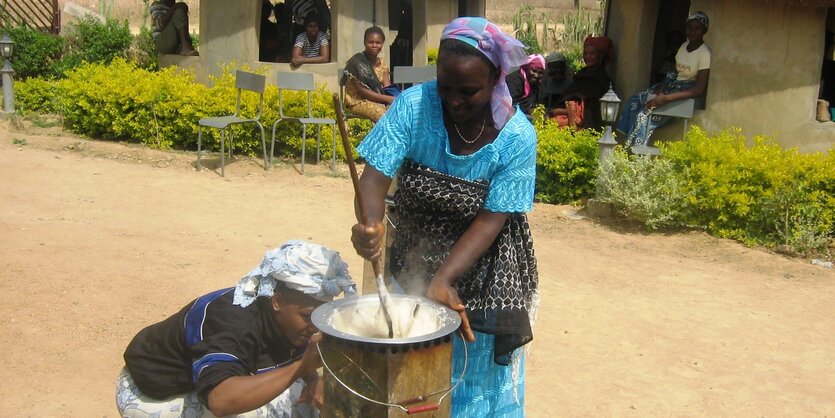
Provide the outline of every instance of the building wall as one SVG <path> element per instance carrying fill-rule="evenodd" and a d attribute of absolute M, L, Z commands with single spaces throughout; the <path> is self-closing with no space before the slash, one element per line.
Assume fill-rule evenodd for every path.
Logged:
<path fill-rule="evenodd" d="M 692 122 L 710 131 L 739 126 L 747 136 L 762 134 L 771 135 L 784 147 L 796 147 L 805 152 L 829 150 L 835 143 L 835 122 L 822 123 L 814 121 L 814 110 L 818 91 L 822 59 L 825 12 L 823 8 L 791 6 L 787 0 L 745 0 L 733 1 L 693 0 L 691 10 L 705 10 L 711 19 L 711 27 L 705 38 L 712 51 L 712 61 L 706 110 L 696 112 Z M 658 0 L 613 0 L 609 16 L 608 35 L 614 39 L 618 54 L 613 68 L 617 94 L 623 99 L 648 86 L 650 58 Z M 655 139 L 681 138 L 681 121 L 657 131 Z"/>
<path fill-rule="evenodd" d="M 331 47 L 331 63 L 310 65 L 294 68 L 285 63 L 263 63 L 258 61 L 258 43 L 261 0 L 200 0 L 200 57 L 182 57 L 175 55 L 162 55 L 159 62 L 163 66 L 175 65 L 194 70 L 199 81 L 209 83 L 210 76 L 220 74 L 222 65 L 236 62 L 267 69 L 268 82 L 273 83 L 279 71 L 303 71 L 313 73 L 316 83 L 324 84 L 333 91 L 338 91 L 337 71 L 352 56 L 363 49 L 363 31 L 374 23 L 386 32 L 388 41 L 394 40 L 394 33 L 389 30 L 388 13 L 388 2 L 384 0 L 332 0 L 331 9 L 334 34 Z M 457 16 L 458 0 L 427 0 L 413 3 L 414 34 L 415 40 L 414 65 L 425 65 L 427 48 L 437 48 L 443 26 Z M 483 16 L 485 0 L 468 0 L 468 8 Z"/>

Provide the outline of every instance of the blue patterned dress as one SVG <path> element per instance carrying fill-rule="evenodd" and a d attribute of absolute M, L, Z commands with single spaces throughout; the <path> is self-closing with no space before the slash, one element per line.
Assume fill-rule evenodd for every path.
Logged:
<path fill-rule="evenodd" d="M 520 347 L 531 340 L 529 315 L 537 293 L 537 273 L 529 235 L 512 233 L 528 230 L 524 213 L 532 208 L 535 177 L 536 145 L 535 131 L 523 113 L 517 110 L 493 142 L 467 156 L 452 154 L 443 120 L 441 101 L 437 93 L 437 84 L 433 81 L 412 88 L 401 94 L 359 147 L 358 152 L 373 167 L 390 178 L 399 172 L 399 188 L 395 198 L 398 220 L 397 238 L 392 253 L 392 269 L 399 281 L 402 273 L 409 273 L 411 258 L 430 261 L 421 275 L 426 281 L 445 259 L 449 249 L 479 209 L 509 214 L 508 221 L 491 249 L 455 284 L 465 304 L 478 341 L 467 345 L 467 367 L 464 379 L 452 394 L 452 417 L 524 417 L 524 359 Z M 453 384 L 464 367 L 464 345 L 456 338 L 453 350 Z M 441 229 L 450 239 L 439 245 L 426 241 L 421 226 L 432 230 L 429 235 Z M 432 223 L 437 213 L 441 213 L 455 227 L 448 228 L 442 222 Z M 459 213 L 455 203 L 467 200 L 470 204 Z M 521 336 L 508 336 L 512 327 L 524 330 Z M 425 213 L 409 213 L 413 208 L 423 208 Z M 446 192 L 434 193 L 435 187 L 448 188 Z M 397 252 L 405 254 L 398 260 Z M 509 258 L 514 261 L 502 265 Z"/>

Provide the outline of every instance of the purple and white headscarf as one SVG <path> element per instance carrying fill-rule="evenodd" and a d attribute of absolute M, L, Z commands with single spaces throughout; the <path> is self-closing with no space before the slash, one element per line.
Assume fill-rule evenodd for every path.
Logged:
<path fill-rule="evenodd" d="M 499 27 L 485 19 L 480 17 L 461 17 L 454 20 L 445 27 L 440 39 L 456 39 L 464 42 L 478 50 L 490 60 L 499 70 L 500 74 L 491 96 L 491 109 L 495 127 L 500 130 L 507 122 L 512 106 L 512 98 L 505 82 L 505 78 L 512 68 L 525 64 L 527 60 L 525 45 L 511 36 L 503 33 Z"/>

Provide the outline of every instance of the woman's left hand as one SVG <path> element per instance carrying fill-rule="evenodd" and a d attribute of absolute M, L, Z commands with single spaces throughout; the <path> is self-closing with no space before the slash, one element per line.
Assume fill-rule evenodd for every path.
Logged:
<path fill-rule="evenodd" d="M 646 108 L 651 111 L 655 109 L 656 107 L 661 106 L 669 102 L 667 96 L 663 94 L 659 94 L 654 98 L 646 103 Z"/>
<path fill-rule="evenodd" d="M 475 342 L 475 336 L 470 326 L 466 311 L 466 307 L 462 302 L 456 290 L 447 280 L 435 276 L 431 282 L 427 291 L 427 297 L 432 300 L 436 301 L 449 307 L 459 313 L 461 317 L 461 331 L 467 342 Z"/>

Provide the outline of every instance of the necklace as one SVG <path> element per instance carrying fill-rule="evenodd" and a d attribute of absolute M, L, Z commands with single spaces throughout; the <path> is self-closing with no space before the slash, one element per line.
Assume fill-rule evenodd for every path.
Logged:
<path fill-rule="evenodd" d="M 478 134 L 474 139 L 470 140 L 466 139 L 461 133 L 456 123 L 453 122 L 454 127 L 459 137 L 464 143 L 468 144 L 472 144 L 479 140 L 483 133 L 485 128 L 486 122 L 486 115 L 483 120 L 481 128 Z"/>

